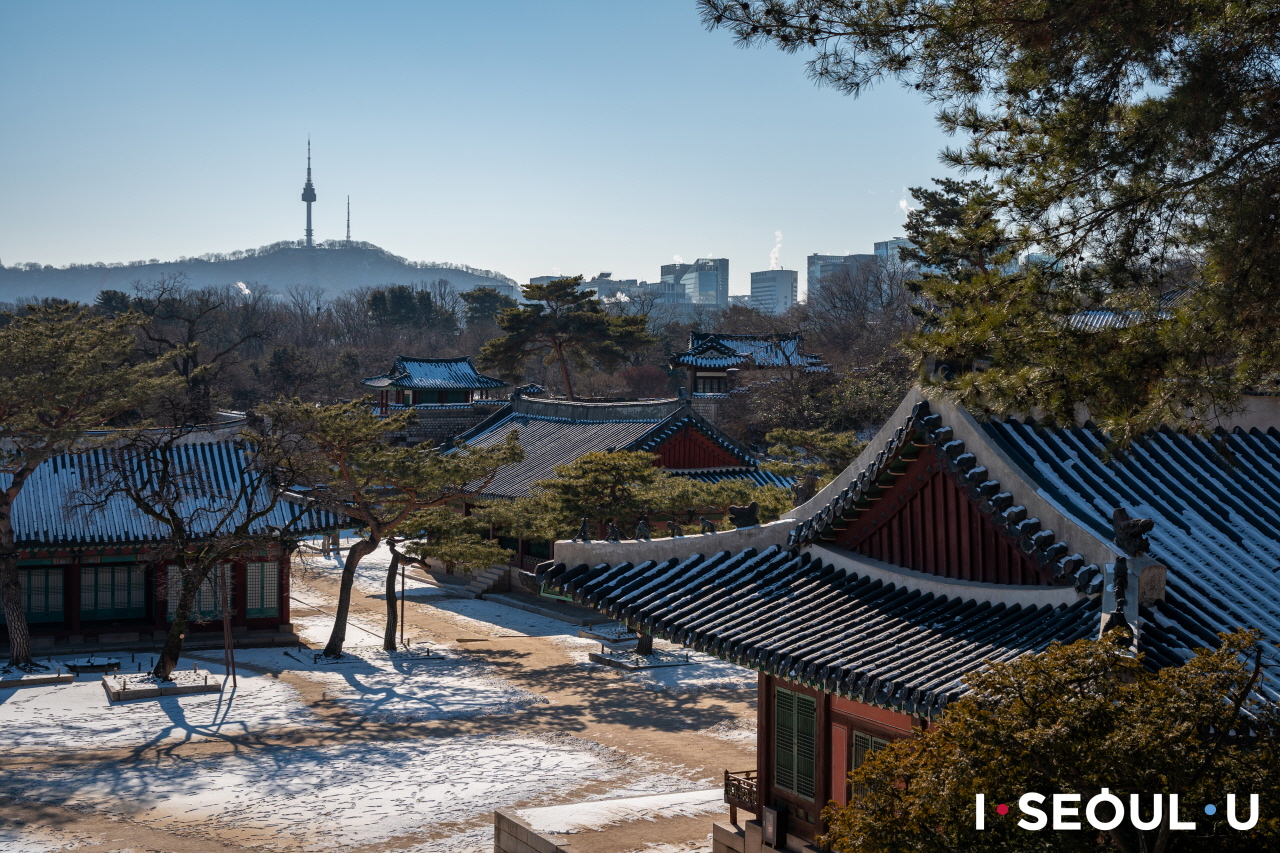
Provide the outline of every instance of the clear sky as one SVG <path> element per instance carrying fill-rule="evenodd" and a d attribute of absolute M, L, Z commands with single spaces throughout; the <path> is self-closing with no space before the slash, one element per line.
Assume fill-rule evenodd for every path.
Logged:
<path fill-rule="evenodd" d="M 0 263 L 159 260 L 246 248 L 303 236 L 306 139 L 312 139 L 317 240 L 344 237 L 346 195 L 351 195 L 352 235 L 414 260 L 450 261 L 498 270 L 522 282 L 535 275 L 613 272 L 615 277 L 655 280 L 661 263 L 704 256 L 729 257 L 733 292 L 747 292 L 749 271 L 767 269 L 778 230 L 782 232 L 781 266 L 803 270 L 807 253 L 871 252 L 873 241 L 902 235 L 904 189 L 945 173 L 937 154 L 948 141 L 934 125 L 932 109 L 916 93 L 890 84 L 856 100 L 817 86 L 803 75 L 803 55 L 734 47 L 728 32 L 703 30 L 693 0 L 469 0 L 465 2 L 28 2 L 0 1 Z"/>

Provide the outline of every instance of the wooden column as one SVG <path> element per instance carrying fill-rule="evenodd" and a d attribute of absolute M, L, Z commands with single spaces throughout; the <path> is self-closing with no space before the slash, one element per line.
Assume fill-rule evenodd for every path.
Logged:
<path fill-rule="evenodd" d="M 286 554 L 281 557 L 279 562 L 278 591 L 279 600 L 278 607 L 281 623 L 290 623 L 290 598 L 289 585 L 291 565 L 291 554 Z"/>
<path fill-rule="evenodd" d="M 69 634 L 74 635 L 81 635 L 81 573 L 80 562 L 78 556 L 72 558 L 70 564 L 65 567 L 63 588 L 64 592 L 64 620 L 69 627 Z"/>

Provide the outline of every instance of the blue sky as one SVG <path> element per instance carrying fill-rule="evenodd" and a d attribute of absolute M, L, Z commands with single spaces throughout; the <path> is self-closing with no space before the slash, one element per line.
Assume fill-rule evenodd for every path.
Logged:
<path fill-rule="evenodd" d="M 815 85 L 803 73 L 803 56 L 734 46 L 728 32 L 703 30 L 693 0 L 234 3 L 0 2 L 0 263 L 158 260 L 245 248 L 303 236 L 306 138 L 313 139 L 316 239 L 344 237 L 346 195 L 351 195 L 353 236 L 412 259 L 450 261 L 495 269 L 524 282 L 534 275 L 613 272 L 616 277 L 657 279 L 659 264 L 707 255 L 731 259 L 732 292 L 746 292 L 749 272 L 766 268 L 777 230 L 783 232 L 782 266 L 803 270 L 807 253 L 869 252 L 873 241 L 901 235 L 903 190 L 945 173 L 937 153 L 948 141 L 934 125 L 932 108 L 913 92 L 888 84 L 856 100 Z"/>

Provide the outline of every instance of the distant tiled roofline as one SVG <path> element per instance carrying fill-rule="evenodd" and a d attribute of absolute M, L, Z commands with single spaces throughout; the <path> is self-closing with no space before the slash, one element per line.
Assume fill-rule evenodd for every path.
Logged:
<path fill-rule="evenodd" d="M 742 365 L 764 368 L 793 366 L 798 367 L 817 367 L 822 363 L 816 354 L 802 352 L 803 337 L 798 332 L 756 335 L 691 332 L 688 350 L 671 355 L 672 366 L 718 368 L 722 369 Z"/>
<path fill-rule="evenodd" d="M 478 373 L 469 356 L 450 358 L 422 358 L 398 356 L 391 371 L 381 375 L 364 379 L 362 383 L 367 387 L 378 388 L 441 390 L 473 390 L 506 387 L 507 383 L 499 379 Z"/>
<path fill-rule="evenodd" d="M 663 443 L 686 427 L 694 429 L 742 463 L 742 473 L 722 476 L 718 479 L 752 477 L 757 459 L 745 448 L 696 412 L 687 398 L 633 402 L 595 403 L 529 398 L 515 393 L 510 402 L 455 440 L 484 447 L 497 442 L 513 429 L 518 431 L 526 459 L 503 467 L 487 488 L 485 497 L 517 497 L 528 494 L 531 483 L 554 476 L 553 467 L 571 462 L 588 453 L 608 450 L 657 452 Z"/>

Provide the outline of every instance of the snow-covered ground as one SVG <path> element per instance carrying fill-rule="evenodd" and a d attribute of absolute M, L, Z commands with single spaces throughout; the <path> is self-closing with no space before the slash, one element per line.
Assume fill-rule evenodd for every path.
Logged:
<path fill-rule="evenodd" d="M 493 809 L 569 793 L 585 784 L 628 780 L 625 791 L 671 792 L 689 788 L 689 780 L 674 775 L 647 771 L 609 749 L 568 736 L 518 735 L 491 737 L 477 735 L 384 742 L 340 744 L 320 747 L 269 747 L 204 758 L 162 758 L 152 761 L 98 766 L 91 775 L 76 765 L 30 772 L 20 767 L 6 772 L 6 793 L 73 808 L 95 808 L 165 830 L 221 836 L 244 846 L 273 846 L 280 842 L 306 850 L 327 850 L 404 839 L 404 847 L 419 853 L 438 850 L 464 853 L 473 839 L 475 850 L 492 849 L 492 827 L 464 825 L 490 821 Z M 442 824 L 462 824 L 452 833 L 438 833 Z"/>
<path fill-rule="evenodd" d="M 389 653 L 368 644 L 348 646 L 344 657 L 336 662 L 316 661 L 312 653 L 277 648 L 237 650 L 237 685 L 219 694 L 199 694 L 110 703 L 96 673 L 72 683 L 0 690 L 0 748 L 57 748 L 128 747 L 179 740 L 198 740 L 258 732 L 275 727 L 304 727 L 315 731 L 331 727 L 307 707 L 296 689 L 280 679 L 288 674 L 324 685 L 323 697 L 360 716 L 384 722 L 403 722 L 509 713 L 545 701 L 541 696 L 521 689 L 491 674 L 491 669 L 455 651 L 415 646 L 408 652 Z M 185 659 L 217 675 L 226 674 L 220 651 L 194 652 Z"/>
<path fill-rule="evenodd" d="M 102 686 L 100 674 L 91 674 L 71 683 L 0 690 L 0 749 L 33 748 L 83 749 L 139 746 L 184 740 L 198 740 L 258 732 L 280 726 L 305 726 L 323 729 L 326 725 L 305 708 L 294 688 L 272 677 L 243 675 L 236 690 L 217 694 L 194 694 L 111 704 Z M 222 673 L 220 658 L 216 666 L 202 661 L 200 668 Z M 127 662 L 123 664 L 125 674 L 132 668 Z"/>
<path fill-rule="evenodd" d="M 637 820 L 653 820 L 670 817 L 690 817 L 722 811 L 724 807 L 724 792 L 720 787 L 690 791 L 619 799 L 601 800 L 555 806 L 516 810 L 516 815 L 527 823 L 535 831 L 541 833 L 574 834 L 585 830 L 597 830 L 620 823 Z"/>
<path fill-rule="evenodd" d="M 575 636 L 553 637 L 554 643 L 564 649 L 573 660 L 583 667 L 597 667 L 613 672 L 650 690 L 664 692 L 674 695 L 692 695 L 709 690 L 732 689 L 749 689 L 757 686 L 758 676 L 755 672 L 701 653 L 689 651 L 676 644 L 655 639 L 654 648 L 688 654 L 690 662 L 685 665 L 636 670 L 615 669 L 591 662 L 588 655 L 592 652 L 599 652 L 603 646 L 600 642 Z"/>

